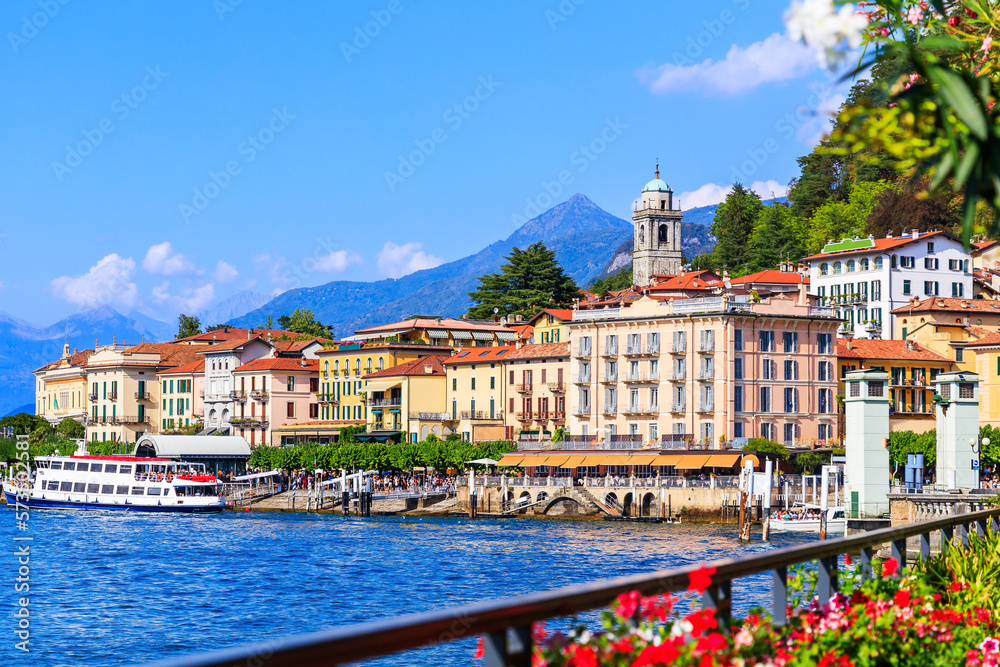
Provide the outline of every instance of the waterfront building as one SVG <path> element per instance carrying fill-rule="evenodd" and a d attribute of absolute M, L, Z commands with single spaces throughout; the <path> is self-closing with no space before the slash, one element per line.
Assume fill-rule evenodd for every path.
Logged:
<path fill-rule="evenodd" d="M 567 341 L 568 331 L 567 323 L 572 319 L 572 309 L 544 308 L 526 322 L 533 327 L 532 339 L 536 343 L 557 343 Z M 520 323 L 514 322 L 515 326 Z"/>
<path fill-rule="evenodd" d="M 256 359 L 274 356 L 277 350 L 271 343 L 259 335 L 248 338 L 234 338 L 217 342 L 209 346 L 201 345 L 197 346 L 197 353 L 204 356 L 204 424 L 211 432 L 229 430 L 230 422 L 237 410 L 237 406 L 245 403 L 247 399 L 246 389 L 236 390 L 234 374 L 236 369 Z"/>
<path fill-rule="evenodd" d="M 161 371 L 156 375 L 160 388 L 160 434 L 172 434 L 200 431 L 203 425 L 204 406 L 203 401 L 204 391 L 205 359 L 199 360 Z"/>
<path fill-rule="evenodd" d="M 885 371 L 888 375 L 888 389 L 889 423 L 892 431 L 910 430 L 920 434 L 936 427 L 932 399 L 934 392 L 933 383 L 938 374 L 955 370 L 954 361 L 922 346 L 913 341 L 847 338 L 837 340 L 838 376 L 838 394 L 846 395 L 845 381 L 848 374 L 854 371 Z"/>
<path fill-rule="evenodd" d="M 160 387 L 157 378 L 159 373 L 166 369 L 198 361 L 197 352 L 201 346 L 166 343 L 143 343 L 132 347 L 114 344 L 97 347 L 88 359 L 86 367 L 88 391 L 87 439 L 93 441 L 115 441 L 134 442 L 144 434 L 157 432 L 159 421 Z"/>
<path fill-rule="evenodd" d="M 821 305 L 835 307 L 843 324 L 840 335 L 891 339 L 896 328 L 896 309 L 906 305 L 912 297 L 936 297 L 971 298 L 973 294 L 971 262 L 960 241 L 948 233 L 940 231 L 923 233 L 916 232 L 883 238 L 846 239 L 827 244 L 820 253 L 804 258 L 810 264 L 810 291 L 820 298 Z"/>
<path fill-rule="evenodd" d="M 655 443 L 665 440 L 685 438 L 709 447 L 759 436 L 797 447 L 826 443 L 837 434 L 835 333 L 839 323 L 835 309 L 816 307 L 802 284 L 797 292 L 776 294 L 756 301 L 747 296 L 727 294 L 706 298 L 658 300 L 646 295 L 627 307 L 577 310 L 571 323 L 571 379 L 569 431 L 576 436 L 594 435 L 610 441 L 624 435 L 634 441 Z"/>
<path fill-rule="evenodd" d="M 505 371 L 508 389 L 506 424 L 509 433 L 518 433 L 518 439 L 550 440 L 555 431 L 567 426 L 570 344 L 566 342 L 522 346 L 512 352 L 502 364 Z"/>
<path fill-rule="evenodd" d="M 1000 241 L 992 240 L 988 239 L 972 243 L 970 251 L 973 267 L 976 269 L 1000 270 Z"/>
<path fill-rule="evenodd" d="M 70 351 L 68 343 L 63 346 L 62 355 L 59 359 L 35 370 L 35 414 L 44 417 L 50 423 L 54 425 L 66 418 L 72 418 L 82 423 L 86 423 L 87 411 L 86 392 L 87 388 L 86 371 L 86 364 L 94 350 Z"/>
<path fill-rule="evenodd" d="M 364 401 L 368 409 L 367 430 L 359 439 L 383 442 L 398 442 L 404 440 L 415 442 L 424 439 L 430 433 L 440 436 L 445 435 L 440 425 L 445 399 L 446 372 L 440 356 L 425 356 L 365 375 Z"/>
<path fill-rule="evenodd" d="M 633 260 L 633 283 L 640 287 L 650 286 L 655 275 L 673 276 L 681 273 L 682 260 L 681 229 L 682 214 L 680 208 L 674 206 L 672 189 L 660 177 L 657 163 L 654 178 L 644 186 L 639 199 L 633 206 L 634 239 L 632 256 Z"/>
<path fill-rule="evenodd" d="M 505 368 L 506 361 L 517 351 L 515 345 L 460 349 L 452 356 L 442 360 L 447 375 L 446 392 L 439 416 L 441 432 L 446 433 L 457 432 L 467 441 L 483 441 L 503 439 L 513 439 L 513 423 L 517 389 L 523 387 L 515 387 L 513 374 L 508 384 Z M 433 414 L 427 414 L 421 431 L 433 432 Z M 563 343 L 554 345 L 568 346 Z"/>
<path fill-rule="evenodd" d="M 452 348 L 478 346 L 485 347 L 517 342 L 517 334 L 506 326 L 493 321 L 416 316 L 402 321 L 356 330 L 352 336 L 345 338 L 345 342 L 360 341 L 371 343 L 382 343 L 403 342 L 444 346 Z"/>
<path fill-rule="evenodd" d="M 246 439 L 250 446 L 289 444 L 296 442 L 295 435 L 279 431 L 298 424 L 316 420 L 318 416 L 319 360 L 306 358 L 265 357 L 250 360 L 233 370 L 235 411 L 228 421 L 234 433 Z"/>
<path fill-rule="evenodd" d="M 922 325 L 947 325 L 980 327 L 994 329 L 1000 326 L 1000 302 L 984 299 L 961 299 L 939 297 L 935 298 L 915 299 L 892 311 L 896 319 L 895 338 L 905 339 Z"/>

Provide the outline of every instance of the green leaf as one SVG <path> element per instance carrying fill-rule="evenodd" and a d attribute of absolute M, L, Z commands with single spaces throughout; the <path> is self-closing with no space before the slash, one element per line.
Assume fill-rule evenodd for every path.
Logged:
<path fill-rule="evenodd" d="M 969 175 L 978 162 L 980 155 L 980 144 L 973 141 L 967 149 L 958 166 L 955 172 L 955 189 L 957 190 L 968 179 Z"/>
<path fill-rule="evenodd" d="M 943 67 L 937 66 L 928 67 L 928 76 L 938 87 L 941 95 L 945 102 L 953 109 L 956 114 L 968 127 L 974 136 L 984 141 L 988 133 L 987 120 L 977 99 L 961 76 Z"/>
<path fill-rule="evenodd" d="M 953 37 L 942 35 L 933 35 L 925 38 L 919 41 L 916 46 L 918 49 L 936 51 L 953 51 L 960 50 L 964 47 L 964 43 Z"/>

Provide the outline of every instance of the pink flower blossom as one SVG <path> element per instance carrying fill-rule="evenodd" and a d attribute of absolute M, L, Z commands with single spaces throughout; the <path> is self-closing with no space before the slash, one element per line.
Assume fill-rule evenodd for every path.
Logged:
<path fill-rule="evenodd" d="M 987 51 L 991 48 L 992 44 L 992 36 L 987 36 L 983 41 L 981 46 L 981 50 Z"/>
<path fill-rule="evenodd" d="M 906 20 L 915 26 L 922 19 L 923 15 L 923 10 L 919 7 L 915 6 L 911 7 L 907 15 Z"/>

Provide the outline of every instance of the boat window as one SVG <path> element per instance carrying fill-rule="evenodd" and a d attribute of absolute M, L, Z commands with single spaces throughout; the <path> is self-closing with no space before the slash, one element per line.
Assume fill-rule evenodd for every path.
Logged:
<path fill-rule="evenodd" d="M 120 474 L 131 474 L 131 468 L 133 468 L 129 465 L 122 465 L 119 471 Z"/>
<path fill-rule="evenodd" d="M 129 491 L 129 487 L 126 485 L 121 485 L 116 487 L 115 493 L 118 495 L 127 495 Z"/>
<path fill-rule="evenodd" d="M 148 495 L 155 496 L 161 495 L 161 489 L 158 487 L 150 487 L 148 490 Z"/>
<path fill-rule="evenodd" d="M 106 464 L 104 467 L 104 472 L 107 473 L 115 473 L 117 469 L 117 464 Z"/>
<path fill-rule="evenodd" d="M 102 470 L 102 464 L 90 464 L 90 468 L 91 472 L 101 472 Z"/>
<path fill-rule="evenodd" d="M 76 468 L 76 462 L 68 461 L 64 463 L 64 470 L 75 470 Z"/>
<path fill-rule="evenodd" d="M 39 469 L 45 469 L 49 468 L 49 461 L 37 460 L 36 461 L 36 468 Z"/>
<path fill-rule="evenodd" d="M 77 493 L 81 493 L 85 492 L 86 484 L 84 483 L 75 483 L 73 487 L 73 492 Z"/>
<path fill-rule="evenodd" d="M 845 513 L 843 510 L 839 510 L 834 513 L 834 518 L 843 518 L 845 517 Z"/>
<path fill-rule="evenodd" d="M 99 493 L 100 485 L 96 483 L 88 484 L 87 493 L 94 494 Z"/>
<path fill-rule="evenodd" d="M 143 487 L 133 487 L 132 490 L 132 495 L 134 495 L 139 496 L 144 495 L 144 491 Z"/>
<path fill-rule="evenodd" d="M 51 469 L 55 470 L 59 470 L 62 469 L 62 461 L 54 461 L 52 462 L 51 463 Z"/>
<path fill-rule="evenodd" d="M 101 493 L 104 494 L 113 494 L 114 492 L 114 485 L 103 485 L 101 488 Z"/>
<path fill-rule="evenodd" d="M 59 490 L 60 483 L 57 481 L 48 481 L 48 490 Z"/>
<path fill-rule="evenodd" d="M 88 468 L 89 464 L 85 462 L 79 462 L 77 466 L 77 470 L 80 471 L 88 471 Z"/>
<path fill-rule="evenodd" d="M 71 491 L 72 487 L 72 483 L 70 482 L 61 482 L 59 491 L 67 492 Z"/>

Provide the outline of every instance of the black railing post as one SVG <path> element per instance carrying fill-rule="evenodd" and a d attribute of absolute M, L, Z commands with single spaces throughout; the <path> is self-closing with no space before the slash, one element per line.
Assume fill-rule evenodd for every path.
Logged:
<path fill-rule="evenodd" d="M 895 575 L 897 578 L 901 576 L 901 570 L 906 566 L 906 553 L 907 549 L 906 542 L 906 538 L 899 540 L 893 540 L 891 543 L 891 557 L 895 559 L 899 565 Z"/>
<path fill-rule="evenodd" d="M 787 567 L 782 566 L 773 570 L 773 593 L 772 614 L 773 624 L 776 626 L 784 626 L 787 622 L 787 608 L 788 604 L 787 589 Z"/>
<path fill-rule="evenodd" d="M 930 533 L 922 533 L 920 536 L 920 556 L 921 560 L 925 560 L 929 558 L 930 554 Z"/>
<path fill-rule="evenodd" d="M 954 533 L 953 527 L 950 526 L 942 529 L 942 537 L 941 550 L 942 554 L 953 545 Z"/>
<path fill-rule="evenodd" d="M 702 601 L 705 608 L 716 608 L 716 617 L 720 625 L 728 624 L 731 613 L 731 582 L 727 580 L 719 583 L 712 583 L 704 592 Z"/>
<path fill-rule="evenodd" d="M 870 580 L 873 576 L 872 563 L 874 551 L 872 547 L 863 547 L 861 550 L 861 577 L 862 581 Z"/>
<path fill-rule="evenodd" d="M 816 592 L 820 606 L 826 604 L 832 597 L 837 590 L 838 585 L 837 581 L 839 556 L 832 556 L 818 559 L 818 578 Z"/>

